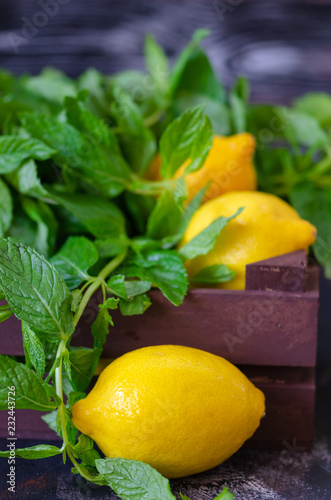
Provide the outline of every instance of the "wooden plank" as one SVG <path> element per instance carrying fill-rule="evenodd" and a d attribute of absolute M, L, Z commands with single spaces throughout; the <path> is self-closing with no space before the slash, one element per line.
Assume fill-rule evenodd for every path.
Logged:
<path fill-rule="evenodd" d="M 185 345 L 202 349 L 223 356 L 235 364 L 287 366 L 314 366 L 316 361 L 318 306 L 318 283 L 314 275 L 316 268 L 310 271 L 309 281 L 302 275 L 295 275 L 293 270 L 301 267 L 293 264 L 293 256 L 282 256 L 276 259 L 277 267 L 268 260 L 266 265 L 259 263 L 254 267 L 247 266 L 249 271 L 254 274 L 250 284 L 259 287 L 262 283 L 258 273 L 261 272 L 264 280 L 276 288 L 280 288 L 279 276 L 286 276 L 285 284 L 291 291 L 282 291 L 199 289 L 190 290 L 182 305 L 178 307 L 173 306 L 158 290 L 151 290 L 150 295 L 152 305 L 143 316 L 122 317 L 119 311 L 113 311 L 115 326 L 107 339 L 104 349 L 104 357 L 117 357 L 129 351 L 150 345 L 173 344 Z M 19 321 L 13 317 L 0 325 L 0 354 L 24 355 Z M 102 299 L 100 292 L 90 300 L 73 337 L 72 345 L 92 346 L 92 339 L 90 330 L 98 310 L 98 305 Z M 306 284 L 307 292 L 294 292 L 292 279 Z M 270 278 L 268 274 L 275 275 L 274 268 L 281 269 L 276 278 Z M 286 275 L 288 269 L 292 274 Z"/>
<path fill-rule="evenodd" d="M 305 278 L 307 263 L 307 257 L 305 249 L 250 264 L 246 266 L 246 290 L 282 291 L 303 292 L 305 285 Z"/>
<path fill-rule="evenodd" d="M 113 311 L 114 325 L 104 347 L 104 357 L 117 357 L 129 351 L 149 345 L 176 344 L 199 348 L 223 356 L 235 364 L 294 366 L 314 366 L 316 361 L 318 301 L 318 293 L 315 291 L 296 294 L 285 292 L 239 291 L 207 289 L 194 289 L 189 292 L 183 304 L 178 308 L 170 304 L 159 291 L 153 290 L 150 294 L 152 305 L 143 316 L 122 317 L 118 311 Z M 78 335 L 73 338 L 73 345 L 92 345 L 90 327 L 95 315 L 97 300 L 95 300 L 95 311 L 92 306 L 82 318 L 79 324 Z"/>

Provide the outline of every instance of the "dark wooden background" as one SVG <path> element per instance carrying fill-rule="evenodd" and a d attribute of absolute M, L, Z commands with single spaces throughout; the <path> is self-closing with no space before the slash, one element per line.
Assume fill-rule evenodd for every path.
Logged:
<path fill-rule="evenodd" d="M 145 32 L 153 33 L 166 50 L 171 60 L 183 48 L 196 28 L 209 27 L 213 33 L 204 43 L 218 74 L 227 86 L 240 74 L 250 78 L 253 101 L 287 103 L 308 90 L 331 92 L 331 1 L 254 0 L 58 0 L 58 12 L 53 16 L 38 16 L 42 5 L 36 0 L 0 0 L 0 65 L 18 74 L 28 72 L 36 74 L 47 64 L 65 70 L 70 76 L 76 76 L 88 67 L 94 67 L 106 73 L 132 68 L 142 69 L 142 49 Z M 225 484 L 235 492 L 237 500 L 281 500 L 288 499 L 331 500 L 331 283 L 321 279 L 321 304 L 319 328 L 318 380 L 316 430 L 316 444 L 312 453 L 295 449 L 295 443 L 286 443 L 282 452 L 241 451 L 217 469 L 188 479 L 173 481 L 173 490 L 178 495 L 180 491 L 194 500 L 212 500 Z M 18 492 L 14 495 L 6 490 L 7 463 L 4 459 L 0 462 L 2 499 L 64 499 L 77 500 L 97 498 L 116 499 L 106 488 L 93 488 L 71 474 L 69 465 L 64 466 L 58 457 L 41 461 L 18 461 L 17 470 Z M 17 39 L 28 33 L 31 39 Z M 30 23 L 39 24 L 36 30 L 32 28 Z"/>

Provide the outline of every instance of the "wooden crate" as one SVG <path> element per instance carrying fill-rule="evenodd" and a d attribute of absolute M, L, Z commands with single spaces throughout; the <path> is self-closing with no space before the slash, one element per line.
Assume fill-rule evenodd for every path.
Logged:
<path fill-rule="evenodd" d="M 172 306 L 158 290 L 151 290 L 150 295 L 153 304 L 143 316 L 122 317 L 118 311 L 113 312 L 115 326 L 111 331 L 104 348 L 103 356 L 109 358 L 117 357 L 129 351 L 149 345 L 176 344 L 199 348 L 222 356 L 238 366 L 266 394 L 266 415 L 255 435 L 247 444 L 252 447 L 281 448 L 295 442 L 298 446 L 308 448 L 312 446 L 315 387 L 315 375 L 319 289 L 318 284 L 318 267 L 307 265 L 306 252 L 300 251 L 248 265 L 246 269 L 246 289 L 242 291 L 205 288 L 191 290 L 180 307 Z M 24 355 L 19 321 L 13 317 L 0 326 L 0 352 L 4 354 Z M 17 437 L 54 438 L 54 435 L 33 411 L 21 411 L 17 417 Z M 99 297 L 93 297 L 82 318 L 72 341 L 72 345 L 92 346 L 90 328 L 98 309 Z M 0 412 L 0 436 L 6 436 L 6 420 Z"/>

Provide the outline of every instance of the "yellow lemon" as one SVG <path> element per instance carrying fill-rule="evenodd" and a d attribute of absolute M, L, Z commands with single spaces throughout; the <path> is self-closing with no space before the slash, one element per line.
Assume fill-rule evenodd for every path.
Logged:
<path fill-rule="evenodd" d="M 233 365 L 221 357 L 193 348 L 171 345 L 141 348 L 113 361 L 102 373 L 95 386 L 85 399 L 78 401 L 72 408 L 73 423 L 80 431 L 94 439 L 107 457 L 118 457 L 142 461 L 151 465 L 166 477 L 173 478 L 194 474 L 216 466 L 232 455 L 255 431 L 265 410 L 263 393 L 258 389 Z"/>
<path fill-rule="evenodd" d="M 191 221 L 180 244 L 182 246 L 198 234 L 214 220 L 221 216 L 229 216 L 235 213 L 239 207 L 245 207 L 242 213 L 227 224 L 218 237 L 214 248 L 205 255 L 197 257 L 185 263 L 189 275 L 193 276 L 205 267 L 217 264 L 226 264 L 229 268 L 237 273 L 233 280 L 217 285 L 221 288 L 240 289 L 245 289 L 245 266 L 250 263 L 302 249 L 306 249 L 316 240 L 316 228 L 306 220 L 301 219 L 297 212 L 287 203 L 274 195 L 260 192 L 231 192 L 223 195 L 206 203 L 196 212 Z"/>
<path fill-rule="evenodd" d="M 241 190 L 257 190 L 257 178 L 255 168 L 253 162 L 253 157 L 255 150 L 255 139 L 250 133 L 241 133 L 230 137 L 214 136 L 212 148 L 211 148 L 203 166 L 196 172 L 186 175 L 185 179 L 188 190 L 188 201 L 204 187 L 209 181 L 210 183 L 205 195 L 204 201 L 217 197 L 226 192 Z M 161 156 L 157 154 L 151 164 L 151 165 L 145 177 L 151 180 L 160 180 Z M 186 161 L 177 171 L 174 178 L 180 177 L 184 172 L 190 161 Z"/>

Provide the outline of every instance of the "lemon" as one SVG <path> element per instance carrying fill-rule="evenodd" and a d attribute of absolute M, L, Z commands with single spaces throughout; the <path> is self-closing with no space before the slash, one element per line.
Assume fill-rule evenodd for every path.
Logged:
<path fill-rule="evenodd" d="M 274 195 L 260 192 L 231 192 L 223 195 L 206 203 L 195 213 L 188 226 L 180 245 L 183 246 L 199 233 L 214 220 L 221 216 L 229 216 L 235 213 L 239 207 L 245 207 L 242 213 L 228 223 L 218 237 L 215 246 L 205 255 L 197 257 L 185 263 L 189 276 L 193 276 L 205 267 L 217 264 L 226 264 L 229 268 L 237 273 L 233 280 L 217 285 L 222 288 L 245 289 L 245 266 L 250 263 L 302 249 L 306 249 L 316 240 L 316 228 L 306 220 L 301 219 L 297 212 L 287 203 Z"/>
<path fill-rule="evenodd" d="M 250 133 L 242 133 L 228 137 L 224 137 L 217 135 L 214 136 L 213 143 L 205 162 L 201 169 L 185 176 L 185 180 L 188 191 L 187 202 L 209 182 L 210 184 L 205 195 L 204 201 L 214 198 L 226 192 L 241 190 L 256 190 L 257 186 L 257 178 L 255 168 L 253 162 L 253 157 L 255 150 L 255 139 Z M 152 180 L 160 180 L 161 157 L 158 153 L 153 160 L 145 177 Z M 180 177 L 184 172 L 190 161 L 186 161 L 176 172 L 174 178 Z"/>
<path fill-rule="evenodd" d="M 150 464 L 166 477 L 173 478 L 194 474 L 216 466 L 232 455 L 255 431 L 265 410 L 263 393 L 258 389 L 233 365 L 221 357 L 193 348 L 171 345 L 141 348 L 124 355 L 113 362 L 102 372 L 95 386 L 85 399 L 78 401 L 72 408 L 73 423 L 80 431 L 94 439 L 106 456 L 138 460 Z"/>

